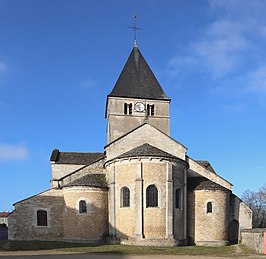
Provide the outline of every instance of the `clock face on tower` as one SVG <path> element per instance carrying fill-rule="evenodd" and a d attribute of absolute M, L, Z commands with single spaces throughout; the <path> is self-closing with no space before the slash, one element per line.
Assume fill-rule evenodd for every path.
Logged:
<path fill-rule="evenodd" d="M 145 104 L 141 102 L 136 102 L 134 106 L 135 111 L 139 112 L 143 112 L 145 109 Z"/>

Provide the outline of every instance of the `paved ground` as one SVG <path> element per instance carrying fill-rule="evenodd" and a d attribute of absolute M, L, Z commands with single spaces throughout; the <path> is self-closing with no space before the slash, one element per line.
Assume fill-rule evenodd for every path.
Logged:
<path fill-rule="evenodd" d="M 157 255 L 137 256 L 129 255 L 99 254 L 52 254 L 47 252 L 36 251 L 32 252 L 0 252 L 0 259 L 22 259 L 26 258 L 35 259 L 161 259 L 159 258 L 168 259 L 223 259 L 233 258 L 238 259 L 260 259 L 264 258 L 266 259 L 266 255 L 237 256 L 236 255 L 232 256 L 225 257 L 203 256 L 192 256 L 172 255 L 174 256 L 166 255 Z"/>

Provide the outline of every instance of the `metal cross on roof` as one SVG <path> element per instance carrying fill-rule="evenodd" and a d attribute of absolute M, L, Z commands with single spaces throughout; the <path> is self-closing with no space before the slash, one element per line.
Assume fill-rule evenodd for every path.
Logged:
<path fill-rule="evenodd" d="M 130 26 L 127 28 L 130 28 L 134 30 L 134 47 L 137 47 L 136 34 L 136 30 L 142 30 L 142 28 L 140 28 L 136 27 L 136 17 L 138 16 L 134 15 L 132 17 L 134 20 L 134 26 Z"/>

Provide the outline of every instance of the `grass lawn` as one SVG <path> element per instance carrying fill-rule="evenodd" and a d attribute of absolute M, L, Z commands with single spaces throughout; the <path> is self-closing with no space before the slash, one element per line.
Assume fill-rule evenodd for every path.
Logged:
<path fill-rule="evenodd" d="M 248 255 L 253 254 L 255 252 L 241 245 L 228 246 L 224 247 L 198 247 L 194 246 L 172 247 L 150 247 L 119 245 L 108 245 L 104 244 L 100 245 L 96 245 L 83 243 L 52 242 L 40 241 L 0 241 L 0 251 L 28 251 L 47 250 L 62 251 L 66 252 L 83 253 L 103 253 L 120 254 L 143 255 L 150 255 L 154 254 L 159 255 L 215 255 L 219 256 L 226 255 Z"/>

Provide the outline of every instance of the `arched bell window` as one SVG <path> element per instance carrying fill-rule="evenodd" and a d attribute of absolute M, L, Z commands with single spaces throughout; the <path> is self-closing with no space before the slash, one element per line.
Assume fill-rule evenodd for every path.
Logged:
<path fill-rule="evenodd" d="M 132 113 L 132 103 L 124 103 L 124 114 L 127 115 L 131 115 Z"/>

